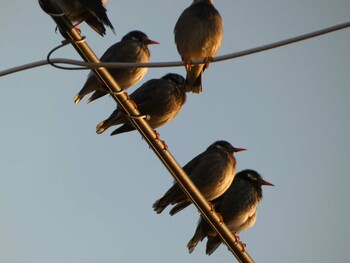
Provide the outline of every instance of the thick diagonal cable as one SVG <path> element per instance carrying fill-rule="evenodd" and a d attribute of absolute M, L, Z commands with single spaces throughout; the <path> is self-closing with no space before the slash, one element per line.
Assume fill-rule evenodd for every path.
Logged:
<path fill-rule="evenodd" d="M 201 194 L 188 177 L 181 167 L 165 147 L 163 142 L 157 139 L 154 131 L 143 118 L 131 118 L 130 120 L 169 171 L 182 189 L 189 197 L 205 218 L 222 239 L 235 256 L 239 262 L 253 262 L 248 253 L 242 250 L 241 245 L 236 242 L 232 234 L 215 213 Z M 71 40 L 74 47 L 85 61 L 99 63 L 98 59 L 91 49 L 64 15 L 62 15 L 62 10 L 60 10 L 54 0 L 38 0 L 43 10 L 50 15 L 57 24 L 61 32 L 67 39 Z M 141 115 L 128 98 L 127 94 L 123 92 L 109 73 L 106 68 L 101 67 L 93 70 L 97 78 L 104 83 L 109 92 L 113 93 L 112 96 L 117 103 L 127 114 L 135 116 Z"/>

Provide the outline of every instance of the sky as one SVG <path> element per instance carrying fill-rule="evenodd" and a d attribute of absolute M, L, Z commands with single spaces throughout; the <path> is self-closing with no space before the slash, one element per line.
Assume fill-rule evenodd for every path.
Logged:
<path fill-rule="evenodd" d="M 78 105 L 73 104 L 73 98 L 85 82 L 88 71 L 69 71 L 43 66 L 0 78 L 0 263 L 43 263 L 186 262 L 235 262 L 234 257 L 223 244 L 210 256 L 205 255 L 205 242 L 200 243 L 192 254 L 188 254 L 186 245 L 196 229 L 198 210 L 192 206 L 172 217 L 168 214 L 169 208 L 159 215 L 152 210 L 152 204 L 172 185 L 173 179 L 137 132 L 110 137 L 109 130 L 100 136 L 95 133 L 95 126 L 115 109 L 115 102 L 107 96 L 87 105 L 85 99 Z M 240 234 L 250 256 L 257 262 L 347 262 L 349 257 L 350 178 L 348 166 L 350 159 L 350 71 L 350 29 L 345 29 L 334 33 L 280 48 L 240 58 L 212 64 L 203 75 L 203 94 L 188 94 L 186 103 L 179 115 L 170 123 L 157 130 L 169 146 L 169 150 L 182 166 L 215 141 L 223 139 L 249 150 L 237 154 L 237 170 L 255 169 L 276 187 L 263 187 L 264 197 L 259 207 L 256 225 Z M 224 21 L 223 43 L 217 55 L 224 55 L 306 33 L 349 21 L 350 2 L 346 0 L 244 1 L 218 1 L 214 2 Z M 108 29 L 104 39 L 83 23 L 80 28 L 88 43 L 98 56 L 132 29 L 141 30 L 161 45 L 150 46 L 152 62 L 178 61 L 179 57 L 173 40 L 173 28 L 183 9 L 190 5 L 191 1 L 121 1 L 111 0 L 107 7 L 109 17 L 117 31 L 117 36 Z M 2 0 L 0 6 L 0 70 L 44 59 L 49 51 L 61 43 L 62 37 L 55 33 L 54 21 L 43 12 L 36 1 L 20 0 L 16 1 Z M 152 78 L 158 78 L 169 72 L 184 74 L 184 67 L 152 68 L 138 86 Z M 74 49 L 68 46 L 54 54 L 56 58 L 80 59 Z"/>

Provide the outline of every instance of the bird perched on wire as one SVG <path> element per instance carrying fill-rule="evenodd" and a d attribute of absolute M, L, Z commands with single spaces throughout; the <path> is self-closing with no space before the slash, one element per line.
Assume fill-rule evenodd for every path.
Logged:
<path fill-rule="evenodd" d="M 222 42 L 223 28 L 222 18 L 217 10 L 213 5 L 213 0 L 194 0 L 192 4 L 182 12 L 175 26 L 174 30 L 175 42 L 179 53 L 182 59 L 185 63 L 187 74 L 186 80 L 187 90 L 196 93 L 200 93 L 202 90 L 202 73 L 208 66 L 212 58 L 217 52 Z M 205 59 L 207 63 L 198 65 L 190 66 L 190 62 L 197 59 Z"/>
<path fill-rule="evenodd" d="M 84 21 L 93 29 L 102 36 L 105 35 L 106 31 L 104 25 L 109 26 L 115 35 L 115 30 L 107 15 L 107 11 L 104 6 L 108 0 L 57 0 L 58 4 L 64 12 L 68 19 L 73 22 L 77 22 L 76 26 Z"/>
<path fill-rule="evenodd" d="M 149 118 L 148 122 L 151 127 L 155 129 L 171 121 L 179 112 L 186 101 L 185 84 L 185 80 L 181 75 L 170 73 L 159 79 L 152 79 L 146 82 L 130 95 L 130 99 L 134 101 L 139 111 L 143 115 L 147 115 Z M 109 118 L 99 123 L 96 128 L 96 132 L 100 134 L 113 125 L 124 124 L 110 134 L 113 135 L 134 130 L 136 129 L 129 121 L 128 116 L 118 107 L 110 116 Z"/>
<path fill-rule="evenodd" d="M 236 168 L 236 160 L 233 153 L 243 151 L 246 149 L 233 147 L 229 142 L 221 140 L 222 141 L 217 141 L 212 144 L 203 152 L 194 158 L 183 167 L 184 170 L 206 200 L 211 201 L 222 195 L 228 188 L 231 184 L 235 176 Z M 170 204 L 175 205 L 170 211 L 170 215 L 173 215 L 191 204 L 190 200 L 177 183 L 173 183 L 175 184 L 165 193 L 163 197 L 156 201 L 153 205 L 153 209 L 159 214 Z"/>
<path fill-rule="evenodd" d="M 244 170 L 236 174 L 236 176 L 228 190 L 220 197 L 212 202 L 215 207 L 215 211 L 221 215 L 226 225 L 235 236 L 237 242 L 239 242 L 238 233 L 254 225 L 256 219 L 257 209 L 258 205 L 262 198 L 262 185 L 274 186 L 272 184 L 264 180 L 260 175 L 260 174 L 253 170 Z M 201 215 L 200 219 L 194 235 L 187 246 L 190 253 L 194 250 L 199 241 L 202 241 L 206 236 L 208 239 L 205 252 L 210 255 L 219 247 L 222 242 L 221 239 Z"/>
<path fill-rule="evenodd" d="M 145 63 L 149 62 L 150 56 L 150 52 L 147 45 L 156 44 L 160 44 L 157 42 L 149 39 L 147 35 L 140 31 L 131 31 L 122 38 L 121 41 L 111 46 L 103 55 L 100 60 L 102 62 L 122 62 Z M 126 89 L 134 85 L 144 77 L 148 69 L 139 67 L 126 67 L 122 68 L 114 68 L 108 69 L 109 73 L 114 77 L 116 82 L 122 89 Z M 75 104 L 79 103 L 82 98 L 89 93 L 94 92 L 88 100 L 89 103 L 107 94 L 103 86 L 91 71 L 87 80 L 83 87 L 74 98 Z"/>

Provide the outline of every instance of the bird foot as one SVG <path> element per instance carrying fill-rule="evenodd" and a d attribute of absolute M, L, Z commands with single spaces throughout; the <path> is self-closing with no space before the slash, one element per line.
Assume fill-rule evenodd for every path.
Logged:
<path fill-rule="evenodd" d="M 211 212 L 215 212 L 215 206 L 210 202 L 208 202 L 209 206 L 210 206 L 210 210 Z"/>
<path fill-rule="evenodd" d="M 168 146 L 164 140 L 161 140 L 161 141 L 163 145 L 163 149 L 164 151 L 168 150 Z"/>
<path fill-rule="evenodd" d="M 242 252 L 246 252 L 245 251 L 246 244 L 241 241 L 240 240 L 239 236 L 236 234 L 234 234 L 235 242 L 240 244 L 242 248 Z"/>
<path fill-rule="evenodd" d="M 155 136 L 155 140 L 160 141 L 163 145 L 163 149 L 165 152 L 168 148 L 168 146 L 165 142 L 165 141 L 160 139 L 160 134 L 155 130 L 154 129 Z"/>
<path fill-rule="evenodd" d="M 220 223 L 223 223 L 224 221 L 224 220 L 221 214 L 217 212 L 216 213 L 216 214 L 219 218 Z"/>
<path fill-rule="evenodd" d="M 74 25 L 73 24 L 73 28 L 75 28 L 79 33 L 80 34 L 81 34 L 81 30 L 77 27 L 83 22 L 83 20 L 78 22 Z"/>
<path fill-rule="evenodd" d="M 138 107 L 135 101 L 131 99 L 129 95 L 126 93 L 125 92 L 126 97 L 126 101 L 130 102 L 133 106 L 135 108 L 133 109 L 138 109 Z"/>
<path fill-rule="evenodd" d="M 212 62 L 213 58 L 214 57 L 206 57 L 205 59 L 204 57 L 204 61 L 205 63 L 203 69 L 203 71 L 208 68 L 210 63 Z"/>
<path fill-rule="evenodd" d="M 215 210 L 215 206 L 210 202 L 208 202 L 208 203 L 210 207 L 210 211 L 215 213 L 219 218 L 220 223 L 223 223 L 224 222 L 223 218 L 220 213 L 216 212 Z"/>
<path fill-rule="evenodd" d="M 155 140 L 158 140 L 159 142 L 160 138 L 160 134 L 155 130 L 154 129 L 155 136 Z"/>
<path fill-rule="evenodd" d="M 192 64 L 191 66 L 192 62 L 191 60 L 184 60 L 185 66 L 186 71 L 191 71 L 192 68 Z"/>

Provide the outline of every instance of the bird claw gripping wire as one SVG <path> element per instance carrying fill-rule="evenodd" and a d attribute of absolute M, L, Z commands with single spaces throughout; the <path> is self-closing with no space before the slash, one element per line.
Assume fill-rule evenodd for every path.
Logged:
<path fill-rule="evenodd" d="M 133 105 L 134 109 L 138 109 L 138 107 L 134 100 L 131 99 L 128 93 L 125 92 L 125 89 L 121 89 L 120 91 L 109 91 L 107 92 L 111 95 L 122 95 L 120 94 L 125 93 L 126 99 L 126 101 L 130 102 Z"/>
<path fill-rule="evenodd" d="M 190 60 L 185 60 L 184 63 L 185 63 L 185 67 L 186 71 L 190 71 L 193 65 L 192 66 L 192 61 Z"/>
<path fill-rule="evenodd" d="M 134 110 L 138 109 L 138 107 L 135 101 L 131 99 L 129 95 L 126 93 L 127 98 L 127 102 L 128 101 L 133 105 L 134 109 Z"/>
<path fill-rule="evenodd" d="M 208 68 L 210 63 L 213 61 L 213 57 L 208 57 L 204 58 L 205 65 L 204 63 L 203 71 Z"/>
<path fill-rule="evenodd" d="M 239 240 L 241 239 L 239 237 L 236 233 L 234 234 L 235 242 L 240 244 L 242 248 L 242 252 L 246 252 L 245 251 L 246 244 Z"/>
<path fill-rule="evenodd" d="M 224 223 L 224 220 L 220 213 L 216 212 L 215 210 L 215 206 L 210 202 L 208 202 L 208 203 L 210 207 L 210 211 L 214 213 L 218 216 L 220 223 Z"/>
<path fill-rule="evenodd" d="M 168 146 L 165 142 L 165 141 L 160 139 L 160 134 L 155 130 L 154 129 L 155 136 L 155 140 L 156 140 L 162 143 L 163 145 L 163 149 L 165 152 L 168 148 Z"/>

